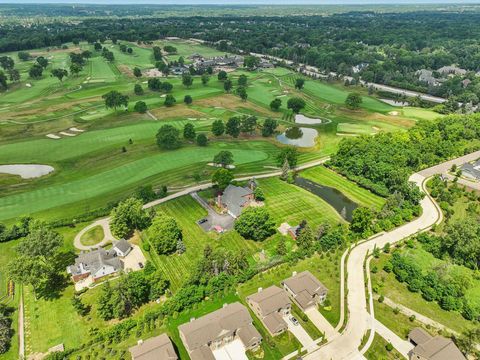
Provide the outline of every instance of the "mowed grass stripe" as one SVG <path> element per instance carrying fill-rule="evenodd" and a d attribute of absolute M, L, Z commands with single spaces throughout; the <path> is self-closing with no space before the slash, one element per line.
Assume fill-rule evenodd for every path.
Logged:
<path fill-rule="evenodd" d="M 379 211 L 385 203 L 385 199 L 359 186 L 333 171 L 323 166 L 318 166 L 301 172 L 300 176 L 320 184 L 323 185 L 336 188 L 353 201 L 361 205 L 372 208 Z"/>
<path fill-rule="evenodd" d="M 180 149 L 174 152 L 165 152 L 143 158 L 92 176 L 19 194 L 0 198 L 0 219 L 7 219 L 71 203 L 106 194 L 119 188 L 138 183 L 142 180 L 159 173 L 173 171 L 178 168 L 194 163 L 209 162 L 218 151 L 218 148 L 210 146 L 205 148 L 193 147 Z M 248 149 L 243 150 L 237 149 L 231 149 L 237 164 L 266 160 L 269 156 L 265 152 Z"/>
<path fill-rule="evenodd" d="M 186 252 L 180 255 L 158 255 L 152 252 L 152 255 L 157 266 L 171 282 L 174 291 L 186 281 L 198 259 L 202 257 L 204 248 L 208 244 L 214 248 L 218 246 L 234 251 L 239 251 L 244 248 L 250 255 L 258 250 L 258 245 L 252 241 L 245 240 L 234 231 L 230 231 L 220 236 L 212 233 L 205 233 L 195 222 L 207 215 L 206 210 L 201 207 L 191 196 L 183 196 L 183 197 L 173 200 L 159 206 L 157 210 L 175 218 L 183 232 L 183 240 L 186 247 Z"/>
<path fill-rule="evenodd" d="M 297 225 L 301 220 L 306 220 L 314 227 L 326 222 L 333 224 L 342 221 L 341 217 L 332 207 L 319 197 L 295 185 L 288 184 L 277 178 L 259 179 L 260 186 L 266 195 L 265 205 L 270 212 L 277 225 L 287 221 L 291 225 Z"/>

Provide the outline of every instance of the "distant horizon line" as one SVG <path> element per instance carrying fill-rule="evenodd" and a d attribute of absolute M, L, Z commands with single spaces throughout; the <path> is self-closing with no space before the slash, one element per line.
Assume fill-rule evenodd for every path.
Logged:
<path fill-rule="evenodd" d="M 403 5 L 480 5 L 480 0 L 379 0 L 320 0 L 248 0 L 244 1 L 240 0 L 140 0 L 138 1 L 130 0 L 44 0 L 0 0 L 0 4 L 11 5 L 27 4 L 38 5 L 42 4 L 71 5 L 180 5 L 220 5 L 225 6 L 258 5 L 281 6 L 331 5 L 331 6 L 354 5 L 366 5 L 373 6 L 377 5 L 386 6 L 390 5 L 394 6 Z"/>

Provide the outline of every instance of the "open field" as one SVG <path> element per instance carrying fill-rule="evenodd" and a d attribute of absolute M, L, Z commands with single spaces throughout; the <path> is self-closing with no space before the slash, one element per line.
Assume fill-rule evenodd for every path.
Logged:
<path fill-rule="evenodd" d="M 99 225 L 92 228 L 88 231 L 84 233 L 80 240 L 83 245 L 88 246 L 98 244 L 104 237 L 104 233 L 103 228 Z"/>
<path fill-rule="evenodd" d="M 460 333 L 474 326 L 472 322 L 465 319 L 457 312 L 443 310 L 436 301 L 428 302 L 418 293 L 411 292 L 407 289 L 406 285 L 399 282 L 392 273 L 388 274 L 382 270 L 375 274 L 372 274 L 372 284 L 380 284 L 379 288 L 379 292 L 393 301 L 399 304 L 403 305 Z M 422 249 L 419 243 L 415 249 L 403 249 L 401 254 L 411 256 L 418 265 L 426 272 L 432 269 L 439 268 L 443 268 L 449 272 L 465 273 L 469 276 L 472 276 L 472 270 L 456 265 L 450 265 L 445 261 L 434 258 L 431 254 Z M 467 290 L 466 297 L 473 304 L 479 306 L 480 296 L 480 281 L 473 279 L 472 287 Z M 376 265 L 378 269 L 382 269 L 384 264 L 388 259 L 388 255 L 383 255 L 377 260 L 372 260 L 372 266 Z"/>

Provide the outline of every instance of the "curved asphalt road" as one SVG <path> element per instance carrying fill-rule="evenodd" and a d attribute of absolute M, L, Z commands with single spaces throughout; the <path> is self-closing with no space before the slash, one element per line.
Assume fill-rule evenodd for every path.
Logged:
<path fill-rule="evenodd" d="M 421 202 L 421 206 L 423 210 L 422 215 L 418 218 L 411 222 L 375 238 L 362 243 L 354 248 L 349 255 L 346 266 L 348 275 L 347 284 L 348 293 L 347 298 L 349 317 L 346 327 L 343 333 L 316 351 L 311 353 L 303 358 L 307 360 L 352 359 L 362 359 L 363 355 L 357 350 L 366 331 L 372 328 L 372 319 L 367 309 L 367 301 L 365 292 L 364 261 L 368 253 L 372 252 L 375 246 L 382 248 L 387 243 L 394 243 L 409 237 L 421 231 L 427 230 L 433 225 L 442 220 L 442 213 L 436 203 L 428 194 L 425 189 L 425 182 L 427 178 L 419 174 L 414 174 L 409 179 L 422 189 L 427 195 Z"/>

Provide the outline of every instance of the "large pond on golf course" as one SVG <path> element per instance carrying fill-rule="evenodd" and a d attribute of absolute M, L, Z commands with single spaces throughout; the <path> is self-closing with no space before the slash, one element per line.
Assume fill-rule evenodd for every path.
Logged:
<path fill-rule="evenodd" d="M 53 167 L 48 165 L 34 164 L 14 164 L 10 165 L 0 165 L 0 174 L 4 173 L 5 174 L 17 175 L 24 179 L 28 179 L 40 177 L 48 174 L 54 171 Z"/>
<path fill-rule="evenodd" d="M 277 140 L 284 144 L 296 146 L 301 147 L 313 147 L 315 144 L 315 140 L 318 135 L 317 130 L 309 128 L 301 127 L 293 127 L 286 129 L 286 131 L 276 137 Z"/>
<path fill-rule="evenodd" d="M 295 177 L 295 184 L 300 187 L 320 197 L 335 209 L 341 216 L 341 217 L 350 222 L 352 219 L 353 212 L 358 206 L 358 204 L 354 202 L 347 197 L 341 192 L 337 189 L 331 187 L 325 186 L 301 177 Z"/>

